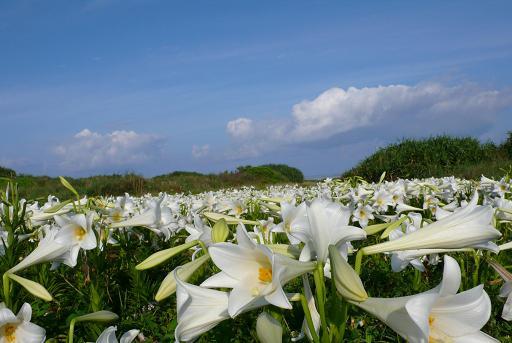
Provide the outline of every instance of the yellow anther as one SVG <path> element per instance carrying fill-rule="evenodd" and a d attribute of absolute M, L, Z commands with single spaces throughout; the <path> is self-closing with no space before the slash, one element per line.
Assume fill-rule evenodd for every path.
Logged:
<path fill-rule="evenodd" d="M 74 230 L 75 237 L 79 240 L 82 241 L 85 237 L 87 233 L 87 232 L 84 228 L 80 226 L 76 226 Z"/>
<path fill-rule="evenodd" d="M 16 331 L 16 327 L 13 325 L 7 325 L 4 329 L 4 331 L 7 342 L 14 342 L 16 341 L 16 337 L 15 335 Z"/>
<path fill-rule="evenodd" d="M 118 222 L 122 220 L 123 218 L 121 212 L 117 211 L 112 214 L 112 219 L 114 222 Z"/>
<path fill-rule="evenodd" d="M 259 280 L 263 282 L 271 282 L 272 280 L 272 269 L 270 268 L 259 268 Z"/>

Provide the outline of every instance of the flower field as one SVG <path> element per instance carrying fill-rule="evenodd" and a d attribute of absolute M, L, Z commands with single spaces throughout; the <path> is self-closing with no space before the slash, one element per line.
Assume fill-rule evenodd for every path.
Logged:
<path fill-rule="evenodd" d="M 512 248 L 512 183 L 508 176 L 496 181 L 482 176 L 480 181 L 446 178 L 383 181 L 384 175 L 379 183 L 369 183 L 358 177 L 341 180 L 328 179 L 309 187 L 288 185 L 272 186 L 262 190 L 247 187 L 196 194 L 160 194 L 156 196 L 84 197 L 64 178 L 61 185 L 69 191 L 68 199 L 21 199 L 15 181 L 5 178 L 0 211 L 0 252 L 2 280 L 2 302 L 0 310 L 0 342 L 167 342 L 172 341 L 227 342 L 288 342 L 292 341 L 333 342 L 512 342 L 512 258 L 507 250 Z"/>

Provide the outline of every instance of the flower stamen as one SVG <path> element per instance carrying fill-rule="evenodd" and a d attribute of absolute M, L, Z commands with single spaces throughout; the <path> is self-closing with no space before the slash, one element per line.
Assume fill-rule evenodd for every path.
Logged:
<path fill-rule="evenodd" d="M 259 268 L 259 277 L 258 277 L 260 281 L 268 283 L 272 281 L 272 269 L 270 268 Z"/>

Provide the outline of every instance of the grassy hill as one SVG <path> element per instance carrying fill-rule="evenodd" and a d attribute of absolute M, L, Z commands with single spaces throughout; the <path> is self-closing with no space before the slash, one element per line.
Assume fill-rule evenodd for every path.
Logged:
<path fill-rule="evenodd" d="M 190 192 L 195 193 L 232 187 L 239 187 L 243 185 L 261 187 L 271 184 L 284 183 L 302 183 L 304 179 L 302 172 L 296 168 L 281 164 L 270 164 L 258 166 L 243 166 L 232 172 L 227 171 L 217 174 L 203 174 L 194 172 L 178 171 L 150 178 L 135 174 L 126 174 L 102 175 L 83 178 L 65 178 L 70 181 L 80 194 L 89 195 L 121 195 L 127 192 L 134 195 L 141 195 L 149 192 L 155 194 L 162 192 L 174 193 L 179 192 Z M 14 171 L 4 168 L 0 168 L 0 176 L 14 177 L 19 185 L 20 193 L 23 197 L 31 199 L 45 197 L 50 194 L 63 198 L 69 197 L 69 192 L 61 184 L 58 178 L 44 176 L 16 175 Z"/>
<path fill-rule="evenodd" d="M 476 138 L 464 137 L 438 136 L 420 140 L 410 139 L 405 139 L 397 143 L 382 148 L 370 156 L 361 161 L 357 166 L 343 173 L 342 177 L 346 177 L 358 175 L 372 181 L 377 181 L 383 172 L 386 171 L 386 179 L 407 178 L 419 178 L 449 176 L 453 175 L 470 179 L 478 179 L 483 174 L 490 177 L 503 176 L 512 164 L 512 133 L 509 133 L 508 139 L 499 145 L 490 142 L 481 144 Z"/>

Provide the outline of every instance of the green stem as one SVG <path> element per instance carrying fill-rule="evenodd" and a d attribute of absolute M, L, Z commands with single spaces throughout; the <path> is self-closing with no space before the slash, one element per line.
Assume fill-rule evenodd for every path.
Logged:
<path fill-rule="evenodd" d="M 473 287 L 475 287 L 479 285 L 479 271 L 480 259 L 480 255 L 479 257 L 475 251 L 474 259 L 475 263 L 475 268 L 473 274 Z"/>
<path fill-rule="evenodd" d="M 200 240 L 195 240 L 194 243 L 195 241 L 197 245 L 198 242 L 201 247 L 204 253 L 208 253 L 208 250 L 205 244 Z"/>
<path fill-rule="evenodd" d="M 419 270 L 415 269 L 414 281 L 413 285 L 413 289 L 418 292 L 420 284 L 421 280 L 421 272 Z"/>
<path fill-rule="evenodd" d="M 4 301 L 7 308 L 11 308 L 10 289 L 9 278 L 7 273 L 4 273 L 3 276 L 3 283 Z"/>
<path fill-rule="evenodd" d="M 348 309 L 350 305 L 346 300 L 342 299 L 343 303 L 342 304 L 341 313 L 342 317 L 341 322 L 342 323 L 340 328 L 339 329 L 339 336 L 337 340 L 339 342 L 343 342 L 345 332 L 346 328 L 347 319 L 348 313 Z"/>
<path fill-rule="evenodd" d="M 321 325 L 323 329 L 322 341 L 324 341 L 327 336 L 327 323 L 325 313 L 325 293 L 324 291 L 325 287 L 324 282 L 323 267 L 323 263 L 318 263 L 313 275 L 314 275 L 316 298 L 321 321 Z"/>
<path fill-rule="evenodd" d="M 70 322 L 69 330 L 68 335 L 68 343 L 73 343 L 74 333 L 75 319 L 72 319 Z"/>
<path fill-rule="evenodd" d="M 313 342 L 318 343 L 320 343 L 318 336 L 316 333 L 311 314 L 308 305 L 307 301 L 304 295 L 305 294 L 300 294 L 300 299 L 306 319 L 307 324 L 312 338 L 313 338 Z"/>
<path fill-rule="evenodd" d="M 460 264 L 462 284 L 463 289 L 466 289 L 467 285 L 466 286 L 467 275 L 465 261 L 465 256 L 462 256 L 459 260 Z"/>
<path fill-rule="evenodd" d="M 364 249 L 359 249 L 356 255 L 355 265 L 354 269 L 357 274 L 360 275 L 361 269 L 362 261 L 364 254 Z"/>

